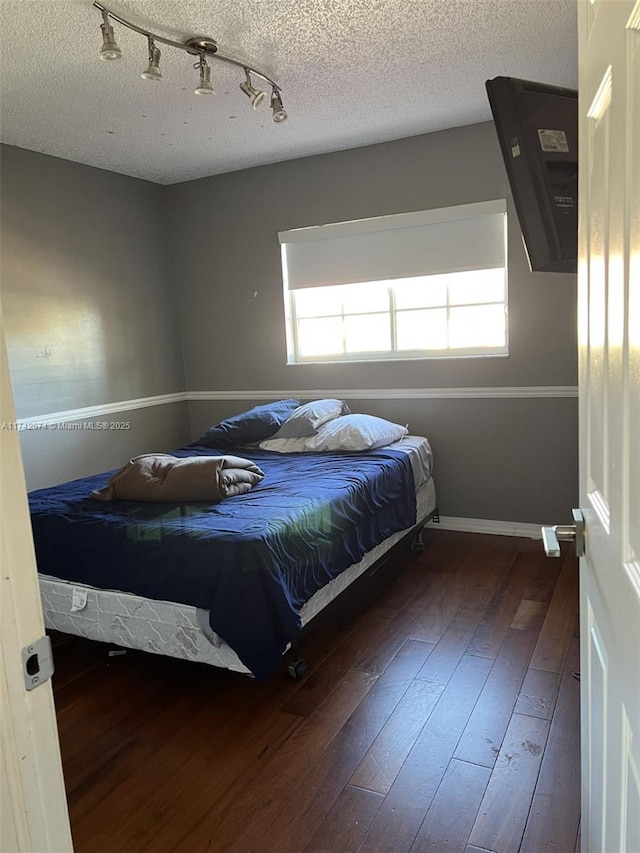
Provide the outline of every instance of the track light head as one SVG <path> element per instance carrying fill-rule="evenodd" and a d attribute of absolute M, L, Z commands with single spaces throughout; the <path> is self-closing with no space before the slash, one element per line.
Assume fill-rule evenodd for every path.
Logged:
<path fill-rule="evenodd" d="M 107 13 L 103 11 L 103 21 L 101 27 L 103 38 L 103 44 L 99 55 L 102 60 L 107 61 L 119 61 L 123 59 L 121 50 L 116 42 L 113 29 L 110 23 Z"/>
<path fill-rule="evenodd" d="M 193 68 L 199 68 L 200 74 L 200 82 L 194 93 L 198 95 L 215 95 L 215 91 L 210 79 L 211 73 L 211 69 L 203 55 L 202 57 L 201 55 L 199 63 L 195 64 Z"/>
<path fill-rule="evenodd" d="M 272 119 L 274 123 L 280 123 L 286 120 L 289 117 L 284 109 L 282 101 L 279 91 L 274 87 L 272 90 L 271 99 Z"/>
<path fill-rule="evenodd" d="M 248 69 L 245 69 L 245 73 L 246 77 L 245 81 L 240 84 L 240 89 L 250 98 L 253 109 L 256 110 L 260 107 L 266 98 L 266 92 L 254 88 L 251 82 L 250 73 Z"/>
<path fill-rule="evenodd" d="M 152 38 L 148 38 L 149 49 L 148 56 L 149 61 L 146 70 L 141 73 L 141 78 L 149 80 L 158 81 L 162 81 L 162 74 L 159 67 L 161 52 L 156 46 Z"/>

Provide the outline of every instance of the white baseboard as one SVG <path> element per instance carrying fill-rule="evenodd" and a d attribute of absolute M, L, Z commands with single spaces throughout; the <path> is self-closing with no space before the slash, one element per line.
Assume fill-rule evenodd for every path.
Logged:
<path fill-rule="evenodd" d="M 512 522 L 495 520 L 441 516 L 439 523 L 430 522 L 429 525 L 437 529 L 508 536 L 515 536 L 541 539 L 541 526 L 536 524 L 520 522 Z"/>

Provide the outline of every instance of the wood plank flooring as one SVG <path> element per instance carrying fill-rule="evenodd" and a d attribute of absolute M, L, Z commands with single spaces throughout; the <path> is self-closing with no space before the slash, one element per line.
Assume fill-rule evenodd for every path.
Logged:
<path fill-rule="evenodd" d="M 53 681 L 72 830 L 77 853 L 169 853 L 423 853 L 574 853 L 579 835 L 579 684 L 570 674 L 579 668 L 577 629 L 577 562 L 566 552 L 560 560 L 545 559 L 540 541 L 428 529 L 424 554 L 401 553 L 373 576 L 357 583 L 316 620 L 302 647 L 310 671 L 296 683 L 289 678 L 285 665 L 266 683 L 201 665 L 133 652 L 109 658 L 107 646 L 75 638 L 54 647 L 56 670 Z"/>

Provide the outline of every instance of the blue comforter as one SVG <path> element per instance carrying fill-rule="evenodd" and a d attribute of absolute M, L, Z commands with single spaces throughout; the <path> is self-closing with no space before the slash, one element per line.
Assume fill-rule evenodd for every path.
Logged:
<path fill-rule="evenodd" d="M 265 479 L 248 493 L 215 503 L 145 504 L 122 501 L 107 503 L 88 497 L 93 490 L 103 487 L 112 471 L 32 492 L 29 497 L 38 569 L 43 574 L 97 587 L 129 592 L 149 598 L 184 603 L 209 610 L 211 627 L 258 678 L 265 678 L 274 671 L 288 643 L 295 640 L 301 626 L 299 609 L 319 589 L 392 534 L 416 523 L 415 489 L 409 456 L 387 448 L 359 453 L 323 453 L 281 454 L 258 450 L 195 447 L 173 452 L 176 456 L 236 454 L 252 460 L 266 473 Z"/>

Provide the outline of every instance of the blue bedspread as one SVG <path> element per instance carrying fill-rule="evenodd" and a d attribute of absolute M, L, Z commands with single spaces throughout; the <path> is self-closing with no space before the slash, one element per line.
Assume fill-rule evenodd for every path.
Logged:
<path fill-rule="evenodd" d="M 236 454 L 255 461 L 266 474 L 265 479 L 248 493 L 213 504 L 144 504 L 129 502 L 102 502 L 89 497 L 90 492 L 105 485 L 111 472 L 32 492 L 29 497 L 39 573 L 89 585 L 134 593 L 148 598 L 185 603 L 209 610 L 211 628 L 233 648 L 242 662 L 259 678 L 265 678 L 274 671 L 288 643 L 295 639 L 301 627 L 299 609 L 319 589 L 391 534 L 412 526 L 416 521 L 415 491 L 410 461 L 406 454 L 386 448 L 360 453 L 325 453 L 283 454 L 250 449 L 195 448 L 173 451 L 176 456 Z"/>

